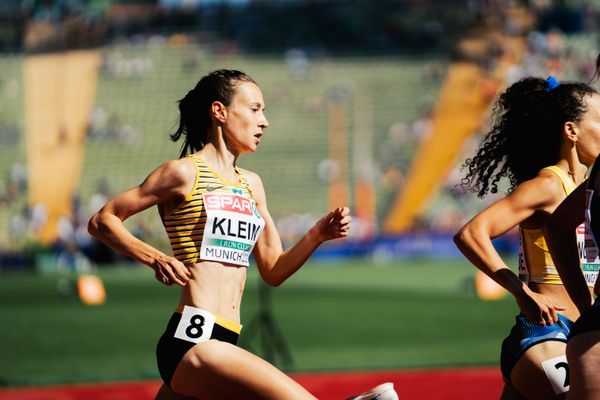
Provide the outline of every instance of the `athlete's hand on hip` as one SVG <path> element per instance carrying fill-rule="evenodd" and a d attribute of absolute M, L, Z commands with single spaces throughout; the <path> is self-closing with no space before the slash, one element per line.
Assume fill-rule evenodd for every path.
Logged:
<path fill-rule="evenodd" d="M 320 240 L 324 242 L 325 241 L 344 237 L 348 237 L 351 224 L 351 219 L 349 207 L 338 207 L 330 212 L 319 220 L 315 225 L 316 232 Z"/>
<path fill-rule="evenodd" d="M 180 286 L 185 286 L 191 274 L 187 267 L 180 261 L 173 257 L 166 256 L 162 258 L 157 258 L 152 266 L 155 272 L 155 278 L 161 283 L 167 286 L 170 286 L 175 283 Z"/>
<path fill-rule="evenodd" d="M 527 289 L 526 293 L 518 298 L 517 299 L 517 303 L 522 311 L 532 322 L 550 326 L 558 321 L 558 312 L 566 309 L 565 307 L 557 303 L 549 296 L 537 293 Z"/>

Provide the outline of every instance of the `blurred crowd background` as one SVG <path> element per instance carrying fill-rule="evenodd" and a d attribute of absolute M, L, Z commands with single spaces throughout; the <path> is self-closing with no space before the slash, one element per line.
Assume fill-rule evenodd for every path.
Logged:
<path fill-rule="evenodd" d="M 179 155 L 179 146 L 168 141 L 178 117 L 177 102 L 206 73 L 219 68 L 237 68 L 251 74 L 263 88 L 271 125 L 256 155 L 241 157 L 240 166 L 259 172 L 265 184 L 270 208 L 285 243 L 294 242 L 328 207 L 347 203 L 353 210 L 355 225 L 350 240 L 321 249 L 319 257 L 356 255 L 373 257 L 456 256 L 450 237 L 467 220 L 496 197 L 481 199 L 461 187 L 461 163 L 475 150 L 485 131 L 494 99 L 503 88 L 522 77 L 554 75 L 560 79 L 590 81 L 599 51 L 600 1 L 536 0 L 95 0 L 1 0 L 0 5 L 0 224 L 0 269 L 82 269 L 123 260 L 90 237 L 86 229 L 87 219 L 112 195 L 141 182 L 154 166 Z M 415 163 L 424 152 L 454 135 L 452 125 L 435 124 L 446 103 L 461 100 L 475 92 L 483 111 L 470 117 L 478 122 L 452 154 L 447 166 L 433 178 L 434 184 L 418 201 L 403 202 L 402 195 L 418 189 L 421 178 L 414 179 Z M 127 222 L 136 234 L 160 248 L 169 248 L 156 210 L 149 210 Z M 470 93 L 452 89 L 448 73 L 458 65 L 475 67 L 478 77 Z M 40 119 L 47 105 L 60 103 L 61 120 L 48 127 Z M 91 66 L 92 80 L 76 73 L 81 59 L 92 56 L 99 61 Z M 85 123 L 69 132 L 67 120 L 84 112 Z M 513 252 L 515 243 L 509 234 L 499 246 Z M 72 104 L 84 103 L 91 98 L 87 111 L 76 110 Z M 392 211 L 397 207 L 411 208 L 404 214 Z M 68 195 L 68 205 L 57 200 Z M 63 101 L 67 91 L 74 100 Z"/>

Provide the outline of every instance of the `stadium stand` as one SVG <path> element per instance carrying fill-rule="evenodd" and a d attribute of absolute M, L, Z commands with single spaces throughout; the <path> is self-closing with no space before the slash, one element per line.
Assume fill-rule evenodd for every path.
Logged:
<path fill-rule="evenodd" d="M 274 43 L 270 50 L 252 51 L 252 44 L 209 27 L 198 32 L 199 20 L 188 20 L 187 30 L 173 31 L 167 26 L 182 17 L 159 1 L 156 10 L 145 13 L 149 23 L 127 22 L 128 13 L 110 2 L 105 15 L 95 10 L 68 10 L 58 15 L 33 7 L 20 17 L 52 24 L 54 45 L 29 39 L 37 27 L 22 35 L 24 47 L 0 55 L 2 106 L 0 110 L 0 172 L 0 223 L 9 228 L 0 232 L 0 251 L 9 261 L 3 265 L 31 266 L 60 258 L 78 260 L 81 253 L 97 262 L 114 260 L 85 233 L 85 220 L 112 193 L 138 183 L 154 164 L 178 156 L 177 147 L 167 139 L 176 121 L 176 99 L 202 74 L 214 68 L 240 68 L 254 76 L 264 88 L 271 126 L 260 149 L 261 157 L 241 165 L 260 172 L 269 193 L 271 211 L 277 219 L 286 242 L 292 241 L 313 218 L 329 206 L 330 188 L 336 181 L 345 188 L 351 207 L 363 207 L 357 192 L 371 189 L 374 198 L 370 213 L 356 217 L 355 241 L 377 237 L 395 199 L 406 188 L 410 167 L 420 145 L 430 136 L 441 86 L 457 54 L 439 51 L 468 24 L 483 21 L 506 2 L 468 2 L 479 5 L 469 10 L 470 20 L 459 19 L 454 26 L 445 24 L 451 13 L 437 19 L 449 35 L 433 40 L 422 32 L 410 31 L 406 21 L 398 18 L 386 36 L 386 47 L 357 43 L 352 53 L 341 42 L 337 48 L 333 39 L 317 47 L 304 43 L 296 46 Z M 46 206 L 31 201 L 28 185 L 30 161 L 26 156 L 25 65 L 42 51 L 80 48 L 93 45 L 100 58 L 94 102 L 85 130 L 85 148 L 82 171 L 71 201 L 71 210 L 60 217 L 53 243 L 41 247 L 38 235 L 48 217 Z M 509 37 L 518 31 L 526 45 L 520 60 L 505 70 L 505 84 L 528 74 L 544 75 L 550 72 L 564 79 L 588 79 L 595 56 L 595 34 L 589 33 L 597 22 L 597 9 L 585 9 L 578 28 L 572 31 L 547 28 L 561 25 L 561 13 L 532 2 L 530 14 L 490 20 Z M 410 231 L 448 233 L 455 229 L 484 202 L 458 191 L 460 156 L 439 183 L 440 190 L 426 199 L 415 217 Z M 468 40 L 455 47 L 461 53 L 495 54 L 498 60 L 510 50 L 508 43 L 495 36 L 487 45 Z M 333 109 L 345 122 L 342 134 L 349 145 L 333 160 L 327 145 Z M 140 235 L 159 246 L 167 246 L 156 218 L 143 217 L 130 221 Z M 83 42 L 65 40 L 63 34 L 71 17 L 99 28 L 94 36 Z M 398 43 L 396 39 L 421 34 L 423 51 L 417 52 Z M 391 14 L 397 17 L 410 7 L 413 17 L 433 2 L 408 2 Z M 497 78 L 482 88 L 489 102 L 501 83 Z M 239 18 L 239 8 L 222 15 L 227 27 Z M 201 21 L 219 10 L 208 7 L 193 14 Z M 485 124 L 462 149 L 467 154 L 485 128 Z M 536 17 L 535 28 L 523 29 L 530 15 Z M 344 180 L 340 181 L 340 160 L 347 162 Z M 308 2 L 290 2 L 290 7 L 309 7 Z M 446 2 L 435 2 L 440 8 L 430 15 L 438 16 Z M 365 36 L 374 37 L 381 33 L 374 28 Z M 366 180 L 371 183 L 365 190 L 358 184 Z M 283 11 L 274 6 L 271 18 Z M 260 6 L 249 1 L 247 11 Z M 495 72 L 493 64 L 481 66 Z M 325 15 L 333 18 L 340 10 Z"/>

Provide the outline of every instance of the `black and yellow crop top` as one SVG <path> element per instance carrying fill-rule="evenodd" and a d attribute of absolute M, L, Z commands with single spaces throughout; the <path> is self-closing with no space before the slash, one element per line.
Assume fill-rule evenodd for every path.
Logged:
<path fill-rule="evenodd" d="M 193 189 L 171 213 L 163 215 L 162 219 L 172 247 L 174 257 L 185 264 L 192 264 L 202 260 L 218 261 L 229 264 L 248 266 L 251 252 L 264 227 L 265 223 L 257 209 L 251 190 L 242 172 L 236 168 L 240 183 L 234 183 L 223 180 L 198 156 L 190 154 L 196 165 L 196 179 Z"/>
<path fill-rule="evenodd" d="M 524 281 L 547 284 L 562 285 L 562 282 L 554 265 L 541 229 L 528 229 L 520 228 L 519 255 L 519 275 Z M 551 166 L 543 169 L 550 171 L 556 175 L 561 181 L 566 194 L 569 195 L 576 188 L 576 184 L 572 180 L 563 170 L 556 166 Z M 583 241 L 582 229 L 583 225 L 577 228 L 577 236 L 578 242 Z"/>

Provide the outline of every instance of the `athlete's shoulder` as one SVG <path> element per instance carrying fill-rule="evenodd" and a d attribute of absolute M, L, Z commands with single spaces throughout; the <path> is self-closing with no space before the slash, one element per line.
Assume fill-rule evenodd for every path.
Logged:
<path fill-rule="evenodd" d="M 184 158 L 173 160 L 169 160 L 160 165 L 155 171 L 159 173 L 161 180 L 165 180 L 172 185 L 178 185 L 187 183 L 194 180 L 196 175 L 196 165 L 190 157 L 184 157 Z"/>
<path fill-rule="evenodd" d="M 246 169 L 240 168 L 238 168 L 241 173 L 251 186 L 253 186 L 259 183 L 262 187 L 262 182 L 260 176 L 256 173 L 252 171 Z"/>
<path fill-rule="evenodd" d="M 542 208 L 550 207 L 552 209 L 558 205 L 563 200 L 566 195 L 561 179 L 555 174 L 548 170 L 541 170 L 537 176 L 518 185 L 519 186 L 512 192 L 521 199 L 529 198 L 537 207 Z"/>
<path fill-rule="evenodd" d="M 240 169 L 240 171 L 245 178 L 251 193 L 255 200 L 262 202 L 265 200 L 265 190 L 262 181 L 260 177 L 257 173 L 244 169 Z"/>
<path fill-rule="evenodd" d="M 553 169 L 547 168 L 543 168 L 538 174 L 532 181 L 538 185 L 542 185 L 546 191 L 548 191 L 552 194 L 560 193 L 561 197 L 564 195 L 564 185 L 563 178 Z M 556 193 L 553 192 L 556 191 Z"/>

